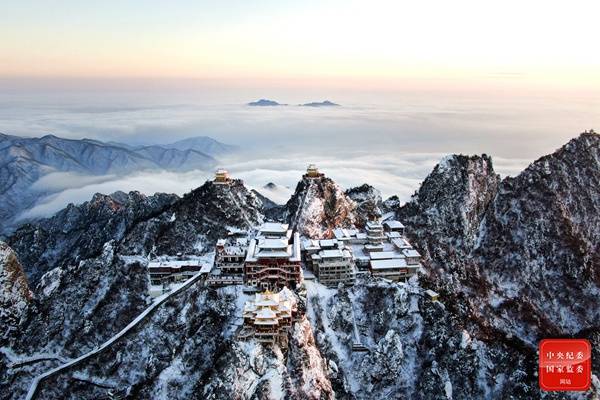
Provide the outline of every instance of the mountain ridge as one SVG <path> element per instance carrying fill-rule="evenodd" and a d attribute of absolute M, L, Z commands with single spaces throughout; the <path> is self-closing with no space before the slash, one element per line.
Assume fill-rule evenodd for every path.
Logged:
<path fill-rule="evenodd" d="M 77 174 L 96 176 L 111 175 L 122 176 L 129 173 L 147 170 L 160 170 L 185 171 L 195 169 L 206 170 L 214 168 L 217 164 L 217 159 L 199 150 L 204 143 L 212 154 L 223 155 L 234 149 L 207 137 L 202 137 L 196 140 L 190 138 L 172 144 L 173 148 L 154 145 L 136 147 L 128 146 L 120 146 L 114 143 L 107 143 L 92 139 L 66 139 L 50 134 L 37 138 L 27 138 L 2 134 L 0 138 L 0 219 L 6 221 L 0 230 L 0 234 L 5 234 L 13 230 L 18 223 L 17 218 L 20 214 L 34 206 L 39 199 L 55 193 L 51 188 L 31 187 L 37 180 L 53 172 L 69 172 Z M 195 148 L 182 150 L 187 142 Z"/>
<path fill-rule="evenodd" d="M 600 357 L 600 328 L 596 326 L 597 316 L 600 223 L 600 137 L 582 134 L 552 154 L 538 159 L 516 177 L 500 179 L 489 156 L 450 155 L 437 164 L 410 201 L 401 206 L 396 198 L 382 202 L 374 188 L 364 185 L 344 191 L 328 178 L 319 175 L 300 182 L 286 209 L 287 216 L 316 215 L 320 218 L 293 218 L 297 229 L 322 234 L 351 214 L 352 225 L 359 224 L 363 215 L 393 212 L 405 224 L 408 237 L 423 256 L 423 273 L 403 284 L 370 277 L 359 278 L 355 286 L 329 289 L 309 280 L 297 294 L 307 315 L 294 324 L 288 352 L 234 339 L 232 333 L 246 296 L 239 287 L 214 289 L 195 284 L 161 306 L 125 339 L 117 342 L 108 351 L 50 379 L 40 387 L 42 398 L 63 398 L 67 393 L 79 398 L 97 398 L 116 391 L 141 398 L 211 396 L 215 398 L 363 398 L 500 398 L 531 399 L 542 395 L 538 388 L 537 340 L 543 337 L 573 337 L 582 334 L 592 342 L 593 357 Z M 229 228 L 242 230 L 264 221 L 264 203 L 236 179 L 231 186 L 207 182 L 184 196 L 143 212 L 143 216 L 123 230 L 120 223 L 138 201 L 123 204 L 129 194 L 95 195 L 102 217 L 111 217 L 118 223 L 104 224 L 88 239 L 102 245 L 88 258 L 55 263 L 32 287 L 34 312 L 25 311 L 24 325 L 12 325 L 9 337 L 0 344 L 27 358 L 41 354 L 74 357 L 98 345 L 126 325 L 144 307 L 147 285 L 145 266 L 149 253 L 203 252 Z M 0 351 L 0 389 L 14 400 L 26 392 L 30 378 L 54 367 L 61 361 L 45 360 L 10 369 L 8 355 Z M 37 266 L 34 245 L 23 238 L 35 238 L 37 228 L 19 231 L 11 241 L 26 273 Z M 94 216 L 77 205 L 70 211 L 74 227 Z M 351 353 L 356 328 L 369 352 Z M 76 246 L 64 252 L 70 254 L 90 245 L 86 241 L 73 240 Z M 61 249 L 66 239 L 60 239 L 46 249 L 49 254 Z M 434 289 L 441 295 L 436 302 L 426 297 L 425 289 Z M 560 278 L 566 282 L 554 293 L 548 283 Z M 575 398 L 592 398 L 600 393 L 595 387 Z M 57 232 L 66 226 L 62 218 L 49 222 Z M 574 398 L 568 394 L 552 393 L 551 399 Z M 67 236 L 76 237 L 80 229 L 68 230 Z M 597 364 L 591 366 L 595 377 L 600 374 Z M 301 211 L 305 207 L 316 210 L 316 214 Z M 203 248 L 194 247 L 201 235 Z M 106 240 L 119 233 L 117 240 Z M 551 295 L 555 302 L 544 302 Z"/>

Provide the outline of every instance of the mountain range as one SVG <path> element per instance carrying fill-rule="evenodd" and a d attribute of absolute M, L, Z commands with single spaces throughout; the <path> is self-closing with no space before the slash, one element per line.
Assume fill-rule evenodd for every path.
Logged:
<path fill-rule="evenodd" d="M 88 176 L 121 175 L 144 170 L 168 170 L 177 171 L 197 169 L 204 170 L 212 169 L 217 163 L 216 157 L 224 155 L 235 150 L 234 146 L 226 145 L 208 137 L 198 137 L 186 139 L 168 145 L 155 145 L 133 146 L 111 142 L 107 143 L 90 139 L 77 140 L 60 138 L 53 135 L 48 135 L 38 138 L 29 138 L 0 134 L 0 218 L 4 223 L 0 229 L 0 234 L 8 232 L 13 228 L 19 214 L 35 205 L 40 198 L 54 193 L 50 188 L 31 187 L 39 179 L 51 173 L 64 172 Z"/>
<path fill-rule="evenodd" d="M 401 205 L 397 198 L 382 200 L 379 192 L 368 184 L 344 190 L 327 176 L 300 181 L 287 203 L 279 205 L 266 201 L 237 179 L 227 186 L 209 181 L 182 197 L 166 194 L 148 196 L 135 192 L 98 195 L 82 205 L 71 205 L 52 217 L 24 225 L 0 244 L 0 321 L 5 328 L 0 339 L 0 392 L 5 399 L 23 399 L 34 377 L 98 347 L 134 320 L 149 305 L 147 265 L 149 256 L 180 253 L 204 255 L 228 229 L 246 230 L 275 217 L 308 237 L 329 236 L 333 227 L 361 227 L 366 221 L 385 215 L 404 221 L 408 237 L 423 256 L 423 269 L 418 278 L 401 284 L 365 276 L 353 286 L 330 289 L 309 281 L 297 293 L 306 315 L 293 325 L 287 350 L 236 339 L 235 334 L 246 297 L 241 287 L 211 288 L 196 282 L 154 308 L 151 314 L 106 349 L 41 381 L 37 398 L 236 399 L 366 399 L 397 398 L 440 399 L 592 399 L 600 395 L 599 365 L 592 362 L 592 389 L 582 393 L 541 392 L 538 387 L 537 342 L 546 337 L 577 337 L 590 339 L 594 360 L 600 357 L 599 297 L 600 287 L 600 135 L 587 131 L 548 156 L 538 159 L 517 176 L 501 179 L 494 171 L 492 159 L 486 155 L 450 155 L 437 164 L 410 201 Z M 367 352 L 352 353 L 352 337 L 358 328 Z M 439 301 L 430 301 L 424 292 L 431 288 L 440 294 Z"/>

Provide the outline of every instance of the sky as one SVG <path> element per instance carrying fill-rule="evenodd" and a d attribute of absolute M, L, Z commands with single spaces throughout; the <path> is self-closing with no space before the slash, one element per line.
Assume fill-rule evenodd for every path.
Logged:
<path fill-rule="evenodd" d="M 508 77 L 533 84 L 587 87 L 600 84 L 600 54 L 597 49 L 597 17 L 600 13 L 600 3 L 593 0 L 550 1 L 528 0 L 483 1 L 473 0 L 437 1 L 256 1 L 105 1 L 101 2 L 21 0 L 1 2 L 0 10 L 0 77 L 157 78 L 222 80 L 228 85 L 243 85 L 254 79 L 299 85 L 309 82 L 327 82 L 346 87 L 367 84 L 382 88 L 409 84 L 414 85 L 490 81 Z"/>
<path fill-rule="evenodd" d="M 600 2 L 580 0 L 562 1 L 515 0 L 393 1 L 104 1 L 100 2 L 9 0 L 0 3 L 0 133 L 38 137 L 49 133 L 68 138 L 89 138 L 134 144 L 165 143 L 202 134 L 244 148 L 242 154 L 219 162 L 257 189 L 271 180 L 282 186 L 281 197 L 292 188 L 308 162 L 315 162 L 345 187 L 369 182 L 387 195 L 397 194 L 406 201 L 438 160 L 448 153 L 492 154 L 498 173 L 514 176 L 536 158 L 550 153 L 587 128 L 600 129 L 600 57 L 597 28 Z M 58 193 L 42 201 L 35 214 L 51 213 L 71 201 L 82 202 L 95 193 L 119 190 L 163 191 L 181 194 L 203 182 L 210 174 L 203 170 L 181 174 L 167 173 L 121 177 L 74 177 L 54 173 L 33 185 L 57 188 Z M 251 108 L 245 104 L 263 97 L 291 105 L 273 108 Z M 327 99 L 342 105 L 326 109 L 300 108 L 297 104 Z"/>

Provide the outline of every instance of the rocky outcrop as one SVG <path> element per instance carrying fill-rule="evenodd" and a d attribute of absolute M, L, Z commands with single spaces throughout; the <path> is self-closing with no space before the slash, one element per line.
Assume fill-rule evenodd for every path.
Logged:
<path fill-rule="evenodd" d="M 0 323 L 3 327 L 0 338 L 0 343 L 2 343 L 12 335 L 18 332 L 28 311 L 32 304 L 32 295 L 26 277 L 20 264 L 14 252 L 6 243 L 0 242 Z"/>
<path fill-rule="evenodd" d="M 291 226 L 306 237 L 315 238 L 332 237 L 333 229 L 337 227 L 353 227 L 357 220 L 356 213 L 356 205 L 335 182 L 329 178 L 322 176 L 313 178 L 305 177 L 299 182 L 294 193 L 286 205 L 284 217 Z"/>
<path fill-rule="evenodd" d="M 408 228 L 408 232 L 417 240 L 420 250 L 430 259 L 440 261 L 439 265 L 460 276 L 465 274 L 458 264 L 457 271 L 452 270 L 453 265 L 445 261 L 449 259 L 456 259 L 458 263 L 462 262 L 473 247 L 479 233 L 479 226 L 489 203 L 496 194 L 500 179 L 493 169 L 491 158 L 485 155 L 475 156 L 452 155 L 444 158 L 433 170 L 410 201 L 398 210 L 397 216 Z"/>
<path fill-rule="evenodd" d="M 327 366 L 314 342 L 310 323 L 305 319 L 294 324 L 290 337 L 289 346 L 286 350 L 278 346 L 264 346 L 253 339 L 233 342 L 226 352 L 216 361 L 214 370 L 204 378 L 203 398 L 214 399 L 262 399 L 266 400 L 289 399 L 335 399 L 328 377 Z"/>
<path fill-rule="evenodd" d="M 144 399 L 185 398 L 203 398 L 204 377 L 210 375 L 224 349 L 230 348 L 234 324 L 239 317 L 236 299 L 242 292 L 234 288 L 214 290 L 196 284 L 167 301 L 132 331 L 109 348 L 79 365 L 45 381 L 40 388 L 38 398 L 51 399 L 64 399 L 67 392 L 67 398 L 82 399 L 109 398 L 113 396 Z"/>
<path fill-rule="evenodd" d="M 382 215 L 382 202 L 381 193 L 371 185 L 363 184 L 363 185 L 346 190 L 345 194 L 357 205 L 355 213 L 357 217 L 356 225 L 361 228 L 365 226 L 366 222 L 380 219 Z"/>
<path fill-rule="evenodd" d="M 10 353 L 0 354 L 0 392 L 12 394 L 15 399 L 22 398 L 33 377 L 61 364 L 71 358 L 75 358 L 98 346 L 125 327 L 147 307 L 147 293 L 148 277 L 145 266 L 141 260 L 133 259 L 123 260 L 115 254 L 115 242 L 108 242 L 98 257 L 82 261 L 77 264 L 54 268 L 43 276 L 36 288 L 32 303 L 36 312 L 29 312 L 19 328 L 20 334 L 11 336 L 7 347 L 11 349 Z"/>
<path fill-rule="evenodd" d="M 369 279 L 360 279 L 353 288 L 333 290 L 314 284 L 308 284 L 308 311 L 315 333 L 316 341 L 323 355 L 335 369 L 336 373 L 331 379 L 337 398 L 354 398 L 377 399 L 386 397 L 427 399 L 474 398 L 532 398 L 537 391 L 537 369 L 535 352 L 524 351 L 498 337 L 492 340 L 481 335 L 475 326 L 456 316 L 442 303 L 429 301 L 416 283 L 395 284 Z M 353 352 L 354 323 L 367 352 Z"/>
<path fill-rule="evenodd" d="M 536 161 L 518 176 L 504 179 L 495 198 L 487 210 L 473 257 L 490 287 L 496 308 L 506 314 L 502 322 L 514 326 L 514 320 L 524 320 L 523 326 L 532 331 L 528 335 L 512 332 L 533 341 L 537 339 L 535 334 L 574 335 L 585 329 L 598 329 L 596 322 L 600 317 L 600 310 L 597 306 L 600 293 L 600 135 L 591 133 L 584 133 L 555 152 Z"/>

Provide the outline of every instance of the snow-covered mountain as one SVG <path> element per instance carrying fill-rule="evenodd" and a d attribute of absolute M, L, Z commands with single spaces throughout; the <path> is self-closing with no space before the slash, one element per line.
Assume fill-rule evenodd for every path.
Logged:
<path fill-rule="evenodd" d="M 217 158 L 220 156 L 225 155 L 237 150 L 237 147 L 232 145 L 222 143 L 208 136 L 198 136 L 184 139 L 176 142 L 164 145 L 161 145 L 161 147 L 183 151 L 190 150 L 194 150 Z"/>
<path fill-rule="evenodd" d="M 355 213 L 356 205 L 352 199 L 348 197 L 342 188 L 329 178 L 324 176 L 314 177 L 305 177 L 298 183 L 294 193 L 285 206 L 284 217 L 291 226 L 307 237 L 314 238 L 332 237 L 334 227 L 353 227 L 357 221 L 357 217 Z"/>
<path fill-rule="evenodd" d="M 430 259 L 429 278 L 436 289 L 453 297 L 466 297 L 464 303 L 469 313 L 483 319 L 488 324 L 531 345 L 545 335 L 576 335 L 589 329 L 598 329 L 595 323 L 600 316 L 597 300 L 600 293 L 600 141 L 597 133 L 584 133 L 555 152 L 536 161 L 518 176 L 502 180 L 494 173 L 489 157 L 452 156 L 440 163 L 425 181 L 413 200 L 398 210 L 398 215 L 406 224 L 415 244 Z"/>
<path fill-rule="evenodd" d="M 213 155 L 218 156 L 226 153 L 230 147 L 207 137 L 192 138 L 165 146 L 145 146 L 135 147 L 86 139 L 79 140 L 65 139 L 50 135 L 39 138 L 27 138 L 0 134 L 0 219 L 4 222 L 0 228 L 0 234 L 10 232 L 14 226 L 15 219 L 20 213 L 34 206 L 37 200 L 54 192 L 52 188 L 31 186 L 38 180 L 48 174 L 55 172 L 67 172 L 86 176 L 121 175 L 144 170 L 174 170 L 179 171 L 196 169 L 205 170 L 212 169 L 217 162 Z"/>
<path fill-rule="evenodd" d="M 402 206 L 393 198 L 382 203 L 377 191 L 366 185 L 345 192 L 326 177 L 304 179 L 284 209 L 294 226 L 308 233 L 326 233 L 333 225 L 353 226 L 373 213 L 395 213 L 405 223 L 410 239 L 423 255 L 424 271 L 405 285 L 367 277 L 358 279 L 356 286 L 328 289 L 316 282 L 308 282 L 296 292 L 304 316 L 293 325 L 288 349 L 264 347 L 252 340 L 242 341 L 234 337 L 247 296 L 240 287 L 213 289 L 196 282 L 157 306 L 132 329 L 116 339 L 111 346 L 48 378 L 40 384 L 37 399 L 137 398 L 142 399 L 187 398 L 210 399 L 364 399 L 397 398 L 442 399 L 592 399 L 600 395 L 599 366 L 593 362 L 594 385 L 588 393 L 541 393 L 537 381 L 537 341 L 544 337 L 585 337 L 592 341 L 593 359 L 600 357 L 600 329 L 597 325 L 600 260 L 600 136 L 586 132 L 549 156 L 537 160 L 517 177 L 499 179 L 489 156 L 448 156 L 434 168 L 410 202 Z M 53 217 L 19 229 L 0 249 L 0 299 L 6 304 L 19 304 L 2 322 L 8 328 L 0 340 L 0 392 L 5 399 L 23 399 L 34 377 L 99 346 L 129 324 L 148 306 L 146 254 L 203 253 L 228 229 L 248 229 L 264 220 L 265 204 L 239 180 L 229 186 L 208 182 L 182 198 L 172 195 L 143 196 L 138 193 L 98 195 L 91 202 L 67 209 Z M 440 293 L 440 302 L 431 301 L 423 292 L 430 287 Z M 367 349 L 364 353 L 351 351 L 357 339 Z"/>

